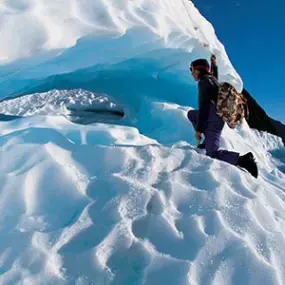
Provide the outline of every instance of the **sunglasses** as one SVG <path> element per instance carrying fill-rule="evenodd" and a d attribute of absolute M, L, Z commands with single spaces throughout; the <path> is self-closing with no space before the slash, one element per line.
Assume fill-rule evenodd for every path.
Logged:
<path fill-rule="evenodd" d="M 191 65 L 190 67 L 191 68 L 189 68 L 192 73 L 196 70 L 202 69 L 208 72 L 210 71 L 210 68 L 205 67 L 207 66 L 198 65 L 200 66 L 196 66 L 194 69 Z"/>

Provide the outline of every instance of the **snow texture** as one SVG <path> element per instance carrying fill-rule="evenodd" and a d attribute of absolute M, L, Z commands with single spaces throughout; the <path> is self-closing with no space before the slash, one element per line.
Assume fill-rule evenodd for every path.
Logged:
<path fill-rule="evenodd" d="M 241 89 L 242 82 L 229 60 L 211 25 L 199 13 L 190 1 L 113 0 L 95 1 L 67 1 L 3 0 L 0 5 L 0 28 L 2 39 L 0 43 L 0 88 L 1 94 L 0 111 L 0 284 L 75 285 L 161 285 L 285 285 L 285 201 L 284 146 L 280 138 L 250 129 L 245 121 L 237 130 L 223 128 L 222 147 L 242 153 L 253 151 L 259 165 L 260 177 L 255 179 L 245 172 L 233 166 L 208 157 L 196 148 L 193 129 L 186 116 L 188 110 L 197 106 L 197 89 L 189 74 L 189 62 L 197 57 L 209 57 L 212 52 L 217 54 L 221 77 Z"/>

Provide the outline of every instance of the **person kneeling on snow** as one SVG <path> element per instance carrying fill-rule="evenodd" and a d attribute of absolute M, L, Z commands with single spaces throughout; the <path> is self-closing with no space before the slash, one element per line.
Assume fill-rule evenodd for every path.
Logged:
<path fill-rule="evenodd" d="M 204 135 L 205 139 L 203 144 L 199 144 L 198 147 L 206 149 L 206 155 L 229 163 L 233 165 L 241 167 L 245 169 L 255 177 L 258 178 L 258 169 L 253 154 L 250 152 L 242 156 L 239 153 L 225 150 L 220 150 L 220 139 L 224 124 L 223 119 L 216 113 L 216 109 L 215 102 L 216 104 L 219 88 L 219 84 L 214 76 L 210 73 L 210 65 L 206 59 L 197 59 L 191 63 L 190 70 L 194 79 L 198 84 L 199 96 L 198 100 L 199 104 L 199 110 L 190 110 L 187 115 L 193 126 L 196 131 L 196 140 L 200 143 L 202 139 L 202 134 Z M 214 58 L 212 56 L 211 61 L 215 64 Z"/>

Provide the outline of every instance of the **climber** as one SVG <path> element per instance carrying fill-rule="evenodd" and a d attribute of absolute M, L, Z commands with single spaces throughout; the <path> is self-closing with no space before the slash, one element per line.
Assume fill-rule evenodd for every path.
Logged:
<path fill-rule="evenodd" d="M 206 148 L 206 155 L 227 162 L 231 164 L 245 169 L 255 177 L 258 178 L 258 169 L 253 154 L 250 152 L 244 155 L 240 156 L 239 153 L 225 150 L 220 150 L 220 139 L 224 124 L 223 120 L 216 112 L 216 108 L 214 103 L 216 103 L 219 89 L 218 81 L 217 83 L 218 71 L 216 61 L 216 57 L 212 55 L 211 60 L 212 69 L 206 59 L 198 59 L 192 62 L 190 68 L 194 80 L 198 82 L 199 98 L 198 97 L 199 105 L 199 110 L 190 110 L 187 115 L 193 126 L 196 131 L 196 139 L 198 143 L 198 148 Z M 201 145 L 202 133 L 204 136 L 204 143 Z"/>

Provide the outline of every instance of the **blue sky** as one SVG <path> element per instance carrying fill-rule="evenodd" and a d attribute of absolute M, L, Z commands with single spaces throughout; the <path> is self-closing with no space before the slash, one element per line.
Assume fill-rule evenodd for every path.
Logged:
<path fill-rule="evenodd" d="M 265 110 L 269 115 L 285 123 L 285 0 L 273 0 L 269 1 L 261 0 L 193 0 L 196 6 L 199 10 L 213 25 L 220 40 L 224 45 L 231 60 L 236 69 L 241 76 L 244 82 L 244 86 Z"/>

